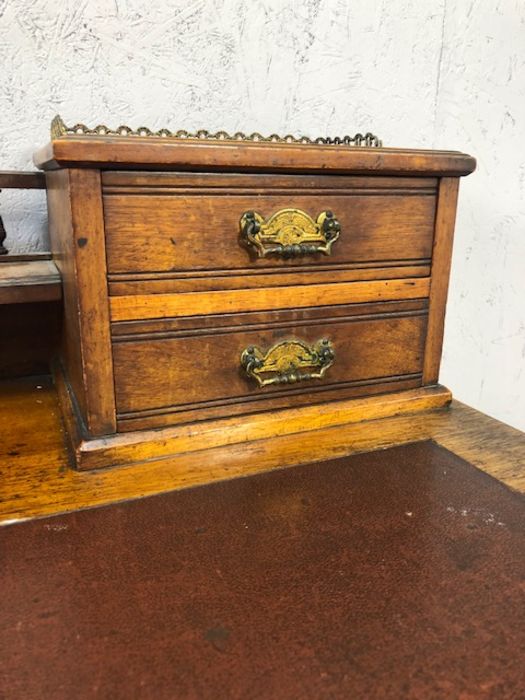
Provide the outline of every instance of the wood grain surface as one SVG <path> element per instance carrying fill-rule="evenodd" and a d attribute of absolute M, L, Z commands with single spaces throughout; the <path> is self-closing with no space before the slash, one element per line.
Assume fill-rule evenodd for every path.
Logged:
<path fill-rule="evenodd" d="M 470 156 L 454 151 L 417 150 L 384 148 L 306 146 L 281 143 L 226 142 L 190 140 L 175 140 L 140 138 L 67 136 L 56 139 L 34 155 L 34 161 L 38 168 L 47 169 L 80 165 L 113 170 L 119 167 L 189 170 L 199 169 L 208 171 L 307 172 L 396 175 L 467 175 L 476 168 L 476 160 Z"/>
<path fill-rule="evenodd" d="M 197 187 L 187 195 L 104 195 L 104 208 L 107 242 L 108 271 L 112 273 L 181 271 L 226 268 L 234 271 L 240 268 L 273 268 L 281 266 L 307 267 L 313 264 L 336 264 L 374 261 L 427 259 L 431 257 L 436 200 L 434 195 L 353 195 L 350 190 L 344 195 L 336 191 L 323 194 L 298 192 L 276 195 L 263 194 L 257 189 L 250 195 L 238 195 L 233 191 L 215 195 L 204 193 Z M 266 220 L 279 211 L 288 208 L 301 209 L 315 220 L 322 211 L 332 211 L 341 225 L 341 233 L 328 256 L 320 254 L 303 256 L 292 260 L 276 257 L 256 258 L 239 240 L 239 222 L 246 211 L 256 211 Z"/>
<path fill-rule="evenodd" d="M 408 176 L 387 177 L 377 173 L 371 176 L 361 175 L 356 176 L 325 173 L 317 174 L 308 173 L 304 174 L 297 173 L 289 174 L 280 172 L 271 173 L 227 172 L 183 172 L 175 170 L 156 171 L 152 170 L 127 170 L 103 170 L 101 174 L 103 192 L 108 194 L 137 193 L 137 190 L 169 193 L 173 194 L 192 191 L 196 187 L 208 191 L 221 190 L 226 194 L 231 191 L 253 195 L 254 190 L 267 194 L 298 189 L 316 191 L 323 190 L 351 190 L 358 193 L 364 190 L 375 193 L 412 192 L 416 194 L 436 194 L 439 181 L 438 177 Z"/>
<path fill-rule="evenodd" d="M 422 260 L 415 263 L 408 261 L 361 265 L 323 265 L 317 263 L 297 268 L 281 267 L 272 270 L 245 268 L 237 270 L 217 269 L 213 271 L 196 271 L 157 273 L 137 273 L 108 275 L 108 291 L 111 296 L 127 296 L 162 293 L 166 294 L 223 290 L 250 289 L 330 283 L 424 277 L 430 277 L 430 265 L 428 260 Z"/>
<path fill-rule="evenodd" d="M 225 290 L 206 292 L 190 292 L 178 294 L 156 294 L 129 296 L 114 296 L 109 299 L 111 321 L 115 322 L 122 321 L 184 316 L 206 315 L 220 313 L 236 313 L 291 308 L 298 308 L 391 300 L 418 299 L 428 296 L 430 284 L 429 278 L 408 278 L 400 280 L 380 280 L 361 282 L 349 282 L 333 284 L 297 285 L 255 289 Z"/>
<path fill-rule="evenodd" d="M 46 189 L 45 176 L 42 172 L 34 171 L 0 171 L 0 189 L 6 189 L 10 188 L 17 189 Z"/>
<path fill-rule="evenodd" d="M 276 330 L 292 323 L 300 323 L 301 325 L 316 324 L 320 321 L 337 323 L 343 318 L 347 317 L 369 319 L 409 312 L 423 311 L 428 312 L 429 298 L 407 300 L 395 300 L 380 302 L 349 304 L 338 304 L 330 307 L 318 306 L 303 308 L 287 308 L 271 311 L 237 313 L 233 314 L 211 314 L 204 316 L 192 316 L 117 322 L 111 324 L 112 339 L 132 339 L 136 337 L 162 338 L 168 333 L 173 336 L 178 333 L 182 335 L 192 331 L 192 335 L 206 334 L 219 329 L 229 330 L 240 329 L 248 331 L 268 323 Z"/>
<path fill-rule="evenodd" d="M 284 467 L 307 461 L 317 461 L 419 440 L 432 439 L 512 487 L 525 492 L 525 434 L 455 401 L 449 410 L 425 411 L 417 404 L 415 413 L 381 419 L 379 413 L 376 420 L 336 425 L 319 422 L 316 430 L 280 436 L 277 426 L 271 426 L 272 437 L 261 435 L 251 442 L 241 441 L 216 448 L 212 436 L 203 435 L 201 444 L 204 449 L 188 454 L 152 459 L 123 468 L 76 472 L 71 466 L 55 390 L 49 383 L 20 380 L 1 383 L 0 422 L 4 426 L 0 458 L 2 477 L 0 481 L 0 517 L 5 522 L 115 502 Z M 231 418 L 232 425 L 225 432 L 233 439 L 238 431 L 243 429 L 242 423 Z M 216 434 L 226 430 L 223 425 L 216 428 Z"/>
<path fill-rule="evenodd" d="M 459 182 L 458 178 L 442 178 L 440 182 L 432 260 L 429 317 L 428 331 L 426 344 L 424 370 L 423 375 L 424 383 L 434 383 L 438 381 L 442 350 L 446 305 L 449 282 Z"/>
<path fill-rule="evenodd" d="M 449 254 L 455 199 L 452 184 L 476 167 L 473 158 L 453 151 L 424 151 L 222 141 L 82 136 L 78 134 L 56 138 L 35 160 L 47 173 L 51 238 L 64 281 L 65 329 L 61 361 L 63 376 L 57 377 L 67 422 L 73 416 L 77 425 L 70 424 L 73 450 L 83 467 L 106 451 L 98 439 L 105 441 L 114 464 L 119 434 L 161 429 L 193 421 L 196 436 L 204 429 L 202 421 L 298 407 L 418 389 L 424 372 L 425 401 L 447 403 L 450 394 L 436 387 L 435 365 L 441 342 Z M 248 344 L 264 348 L 304 329 L 307 342 L 315 342 L 314 331 L 333 338 L 342 350 L 329 374 L 319 384 L 258 392 L 242 378 L 237 359 Z M 321 211 L 332 210 L 343 228 L 330 256 L 317 255 L 296 260 L 257 259 L 240 242 L 239 220 L 246 211 L 256 210 L 266 218 L 284 208 L 304 209 L 315 219 Z M 368 318 L 345 321 L 340 311 L 350 305 L 422 303 L 421 311 L 379 319 L 371 310 Z M 324 308 L 328 322 L 304 321 L 304 313 Z M 426 308 L 433 283 L 437 300 L 430 305 L 431 323 L 426 322 Z M 144 448 L 150 460 L 159 456 L 149 448 L 159 443 L 153 438 Z M 252 314 L 267 315 L 266 327 L 258 326 Z M 439 224 L 436 229 L 437 192 L 439 196 Z M 282 313 L 293 313 L 288 325 Z M 403 404 L 412 404 L 408 393 Z"/>
<path fill-rule="evenodd" d="M 149 434 L 151 429 L 161 429 L 162 441 L 165 433 L 173 426 L 185 426 L 193 423 L 194 435 L 208 432 L 208 420 L 213 426 L 227 416 L 253 428 L 256 434 L 260 425 L 264 425 L 271 414 L 301 410 L 305 412 L 302 418 L 304 428 L 308 428 L 308 408 L 313 405 L 319 413 L 325 411 L 327 405 L 337 412 L 345 412 L 351 402 L 367 399 L 381 406 L 381 411 L 392 409 L 390 398 L 393 394 L 398 397 L 400 406 L 397 412 L 402 412 L 411 406 L 411 391 L 420 389 L 422 382 L 422 373 L 384 376 L 379 378 L 360 380 L 324 385 L 320 382 L 281 390 L 270 394 L 266 393 L 247 395 L 240 398 L 221 398 L 214 401 L 200 402 L 117 414 L 118 434 L 126 435 Z M 87 449 L 85 442 L 77 449 L 81 464 L 86 465 L 95 455 Z M 438 399 L 440 407 L 449 402 L 451 394 L 446 390 Z M 369 412 L 375 414 L 375 408 L 367 404 L 361 418 L 365 420 L 369 419 Z M 287 418 L 283 415 L 283 428 L 292 430 Z M 97 466 L 107 466 L 100 462 L 100 455 L 96 455 Z M 111 455 L 107 463 L 120 463 Z M 160 442 L 154 438 L 148 449 Z M 105 438 L 109 443 L 118 436 Z M 199 444 L 194 440 L 191 450 Z M 436 387 L 424 387 L 431 392 Z M 116 456 L 120 449 L 114 449 Z M 429 406 L 422 405 L 423 410 Z"/>
<path fill-rule="evenodd" d="M 421 373 L 427 320 L 426 315 L 416 311 L 417 315 L 397 316 L 390 318 L 360 320 L 339 318 L 337 323 L 291 324 L 287 327 L 274 329 L 271 320 L 264 326 L 248 331 L 226 332 L 219 330 L 212 334 L 158 339 L 147 338 L 114 343 L 113 349 L 117 411 L 119 415 L 153 409 L 163 409 L 197 403 L 251 397 L 269 396 L 285 391 L 290 394 L 290 404 L 294 393 L 308 393 L 311 387 L 319 391 L 321 386 L 334 387 L 339 384 L 395 376 Z M 334 346 L 335 360 L 322 379 L 302 383 L 294 387 L 278 385 L 262 388 L 242 370 L 240 360 L 242 352 L 250 346 L 256 346 L 264 353 L 277 343 L 290 339 L 297 339 L 312 346 L 323 338 L 329 339 Z M 317 400 L 323 400 L 320 394 Z"/>
<path fill-rule="evenodd" d="M 116 425 L 107 289 L 105 245 L 100 176 L 99 170 L 76 169 L 47 173 L 47 194 L 51 243 L 56 262 L 63 279 L 64 301 L 64 315 L 62 351 L 62 360 L 75 393 L 84 424 L 93 435 L 114 432 Z"/>

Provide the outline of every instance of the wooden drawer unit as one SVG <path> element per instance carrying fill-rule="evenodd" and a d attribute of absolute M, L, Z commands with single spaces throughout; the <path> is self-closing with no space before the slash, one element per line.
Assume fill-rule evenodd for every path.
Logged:
<path fill-rule="evenodd" d="M 449 391 L 437 385 L 458 181 L 474 169 L 474 159 L 456 152 L 404 151 L 351 143 L 303 143 L 179 135 L 66 127 L 56 119 L 51 144 L 34 158 L 46 172 L 50 229 L 55 258 L 63 276 L 65 316 L 63 341 L 56 376 L 77 467 L 104 467 L 228 444 L 232 441 L 270 438 L 277 422 L 282 435 L 355 420 L 357 405 L 360 419 L 441 406 L 451 400 Z"/>

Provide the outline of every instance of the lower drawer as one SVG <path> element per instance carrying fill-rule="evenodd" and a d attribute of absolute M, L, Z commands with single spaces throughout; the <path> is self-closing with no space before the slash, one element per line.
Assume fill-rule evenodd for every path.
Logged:
<path fill-rule="evenodd" d="M 135 430 L 208 418 L 240 414 L 389 391 L 420 386 L 427 321 L 426 301 L 412 302 L 411 310 L 396 310 L 396 303 L 389 304 L 389 310 L 374 314 L 332 307 L 298 312 L 295 319 L 283 321 L 278 313 L 250 314 L 249 322 L 243 317 L 243 327 L 236 324 L 235 314 L 230 325 L 211 326 L 201 319 L 201 328 L 183 329 L 178 326 L 158 332 L 142 330 L 135 323 L 130 334 L 114 333 L 113 350 L 117 412 L 119 430 Z"/>

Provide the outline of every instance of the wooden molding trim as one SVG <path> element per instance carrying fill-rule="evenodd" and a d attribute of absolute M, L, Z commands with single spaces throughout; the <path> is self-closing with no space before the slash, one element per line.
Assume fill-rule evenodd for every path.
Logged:
<path fill-rule="evenodd" d="M 189 317 L 153 319 L 120 322 L 111 324 L 111 331 L 113 340 L 123 337 L 131 337 L 137 334 L 150 334 L 160 338 L 166 333 L 207 333 L 216 329 L 233 329 L 241 327 L 251 330 L 255 327 L 271 323 L 273 328 L 283 328 L 290 323 L 315 324 L 319 320 L 328 323 L 338 323 L 339 319 L 360 316 L 364 319 L 381 316 L 412 314 L 412 312 L 428 312 L 429 298 L 408 300 L 392 300 L 360 304 L 342 304 L 333 306 L 329 309 L 323 306 L 310 307 L 302 309 L 290 308 L 276 311 L 250 312 L 228 315 L 213 315 Z"/>
<path fill-rule="evenodd" d="M 387 177 L 380 175 L 368 177 L 362 175 L 355 177 L 344 175 L 322 174 L 291 174 L 275 173 L 271 174 L 186 172 L 164 172 L 132 170 L 104 170 L 101 175 L 104 194 L 111 189 L 118 190 L 132 188 L 150 188 L 192 191 L 196 188 L 218 192 L 222 190 L 228 193 L 233 190 L 246 189 L 253 194 L 253 190 L 262 191 L 294 191 L 298 189 L 316 192 L 320 190 L 343 191 L 365 190 L 372 191 L 410 192 L 414 190 L 423 190 L 436 193 L 439 181 L 438 177 Z"/>
<path fill-rule="evenodd" d="M 281 265 L 277 268 L 268 267 L 264 268 L 250 267 L 230 269 L 231 268 L 214 268 L 206 270 L 197 269 L 191 270 L 175 270 L 146 272 L 142 271 L 108 273 L 108 282 L 138 282 L 164 280 L 194 280 L 227 276 L 258 277 L 278 277 L 290 273 L 307 277 L 314 273 L 328 272 L 333 273 L 341 272 L 358 273 L 366 272 L 375 275 L 375 279 L 381 279 L 383 274 L 387 274 L 391 271 L 413 269 L 418 271 L 414 274 L 399 274 L 395 277 L 429 276 L 430 270 L 431 258 L 420 258 L 418 259 L 396 260 L 382 260 L 379 264 L 377 261 L 352 263 L 335 263 L 331 261 L 327 263 L 309 263 L 303 266 Z"/>
<path fill-rule="evenodd" d="M 191 277 L 174 273 L 170 276 L 162 273 L 141 276 L 137 275 L 122 282 L 116 274 L 114 282 L 109 274 L 109 295 L 114 296 L 129 296 L 139 294 L 178 293 L 275 287 L 285 286 L 288 281 L 296 285 L 303 285 L 365 281 L 422 277 L 430 277 L 430 264 L 413 264 L 415 265 L 354 269 L 324 269 L 317 271 L 313 265 L 308 271 L 300 269 L 291 273 L 293 276 L 257 270 L 258 274 L 239 272 L 217 272 L 215 277 L 209 273 Z"/>
<path fill-rule="evenodd" d="M 346 283 L 306 285 L 266 288 L 255 290 L 223 290 L 206 292 L 120 296 L 110 298 L 110 314 L 112 322 L 156 318 L 204 315 L 223 313 L 270 310 L 290 307 L 297 308 L 338 304 L 423 298 L 429 296 L 430 282 L 429 278 L 408 278 L 400 280 L 363 281 Z"/>
<path fill-rule="evenodd" d="M 120 137 L 68 136 L 55 139 L 47 146 L 34 154 L 34 161 L 38 168 L 49 169 L 79 165 L 116 169 L 120 166 L 176 167 L 182 170 L 199 167 L 207 170 L 313 172 L 333 173 L 372 174 L 379 172 L 383 175 L 398 174 L 412 175 L 416 173 L 431 176 L 435 174 L 466 175 L 474 170 L 476 163 L 475 159 L 459 152 L 356 147 L 344 147 L 280 143 L 210 142 L 194 140 L 170 142 L 164 139 L 153 140 L 136 136 L 132 138 Z"/>

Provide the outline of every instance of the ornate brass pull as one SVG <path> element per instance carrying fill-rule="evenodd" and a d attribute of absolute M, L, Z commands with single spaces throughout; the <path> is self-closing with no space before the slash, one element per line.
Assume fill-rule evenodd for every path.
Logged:
<path fill-rule="evenodd" d="M 295 257 L 307 254 L 323 253 L 328 256 L 331 252 L 331 247 L 338 238 L 341 230 L 340 224 L 331 211 L 325 211 L 319 214 L 315 222 L 307 213 L 298 209 L 289 208 L 278 211 L 265 221 L 261 215 L 253 211 L 244 212 L 240 221 L 241 240 L 249 248 L 256 251 L 258 257 L 265 257 L 269 255 L 279 255 L 285 258 Z"/>
<path fill-rule="evenodd" d="M 333 363 L 335 356 L 334 348 L 328 339 L 321 339 L 311 347 L 299 340 L 289 340 L 283 341 L 273 346 L 266 353 L 256 346 L 249 346 L 241 353 L 241 364 L 247 375 L 255 379 L 261 387 L 276 384 L 289 384 L 312 379 L 321 379 Z"/>

